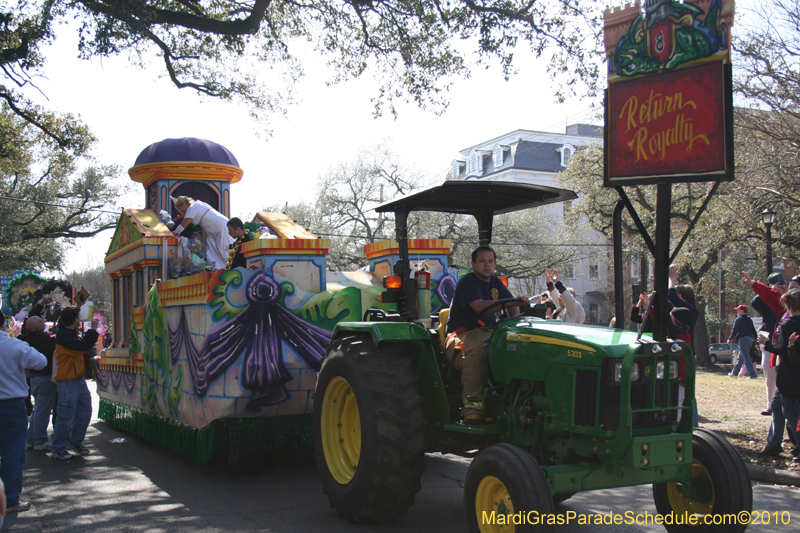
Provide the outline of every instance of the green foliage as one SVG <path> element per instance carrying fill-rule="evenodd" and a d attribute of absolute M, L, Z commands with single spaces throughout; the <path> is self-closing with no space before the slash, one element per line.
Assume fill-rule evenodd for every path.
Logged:
<path fill-rule="evenodd" d="M 728 325 L 725 320 L 721 320 L 710 315 L 706 314 L 704 316 L 708 335 L 713 336 L 720 332 L 725 330 Z"/>
<path fill-rule="evenodd" d="M 84 127 L 76 129 L 70 134 L 81 137 L 81 141 L 68 148 L 63 147 L 51 137 L 14 114 L 6 104 L 0 107 L 0 272 L 7 272 L 17 269 L 60 269 L 66 248 L 77 238 L 90 237 L 115 225 L 114 203 L 124 188 L 113 181 L 120 172 L 116 166 L 92 166 L 88 151 L 95 140 Z"/>

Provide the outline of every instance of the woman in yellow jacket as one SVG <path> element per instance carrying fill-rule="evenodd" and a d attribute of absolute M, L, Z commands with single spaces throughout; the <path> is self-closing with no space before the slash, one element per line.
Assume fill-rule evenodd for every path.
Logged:
<path fill-rule="evenodd" d="M 65 460 L 74 457 L 67 449 L 68 446 L 78 454 L 85 456 L 91 452 L 82 444 L 91 418 L 91 396 L 84 378 L 85 373 L 84 354 L 90 351 L 98 339 L 97 329 L 99 322 L 92 319 L 92 329 L 85 332 L 82 339 L 76 332 L 79 325 L 80 310 L 76 307 L 70 307 L 62 310 L 58 323 L 59 328 L 56 337 L 55 357 L 57 368 L 55 379 L 58 392 L 58 415 L 54 429 L 52 458 Z"/>

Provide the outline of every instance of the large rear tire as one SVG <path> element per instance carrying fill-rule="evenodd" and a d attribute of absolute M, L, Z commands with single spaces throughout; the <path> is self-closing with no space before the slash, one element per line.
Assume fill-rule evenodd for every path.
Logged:
<path fill-rule="evenodd" d="M 377 348 L 369 337 L 357 336 L 335 340 L 318 373 L 313 412 L 315 457 L 325 493 L 340 516 L 351 522 L 366 523 L 388 522 L 402 516 L 414 504 L 414 495 L 419 491 L 426 443 L 424 437 L 425 420 L 420 407 L 422 401 L 409 358 L 397 347 Z"/>
<path fill-rule="evenodd" d="M 654 500 L 658 514 L 665 515 L 672 513 L 680 517 L 687 515 L 734 515 L 742 511 L 750 512 L 752 508 L 752 487 L 750 478 L 743 460 L 729 442 L 714 432 L 700 428 L 694 428 L 691 473 L 694 495 L 690 497 L 681 493 L 679 484 L 675 482 L 658 484 L 653 485 Z M 732 532 L 743 532 L 748 524 L 734 523 L 715 525 L 704 525 L 701 518 L 699 525 L 680 524 L 664 525 L 670 533 Z"/>
<path fill-rule="evenodd" d="M 464 494 L 468 532 L 473 533 L 540 533 L 553 531 L 553 525 L 537 523 L 543 514 L 553 515 L 555 511 L 553 500 L 545 474 L 530 454 L 519 448 L 507 443 L 501 443 L 489 447 L 478 454 L 469 467 L 466 478 Z"/>

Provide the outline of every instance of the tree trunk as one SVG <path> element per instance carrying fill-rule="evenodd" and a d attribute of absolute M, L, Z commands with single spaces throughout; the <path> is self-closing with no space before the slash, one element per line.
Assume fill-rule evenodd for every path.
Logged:
<path fill-rule="evenodd" d="M 696 304 L 698 311 L 698 318 L 695 325 L 694 334 L 692 341 L 693 347 L 695 354 L 695 359 L 698 366 L 710 367 L 708 335 L 705 318 L 706 306 L 706 301 L 701 297 Z"/>

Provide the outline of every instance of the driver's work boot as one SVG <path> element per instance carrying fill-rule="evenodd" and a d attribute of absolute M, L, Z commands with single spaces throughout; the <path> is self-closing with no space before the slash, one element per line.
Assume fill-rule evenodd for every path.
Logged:
<path fill-rule="evenodd" d="M 462 411 L 462 419 L 465 424 L 472 425 L 486 424 L 486 415 L 482 402 L 471 402 L 466 404 Z"/>

